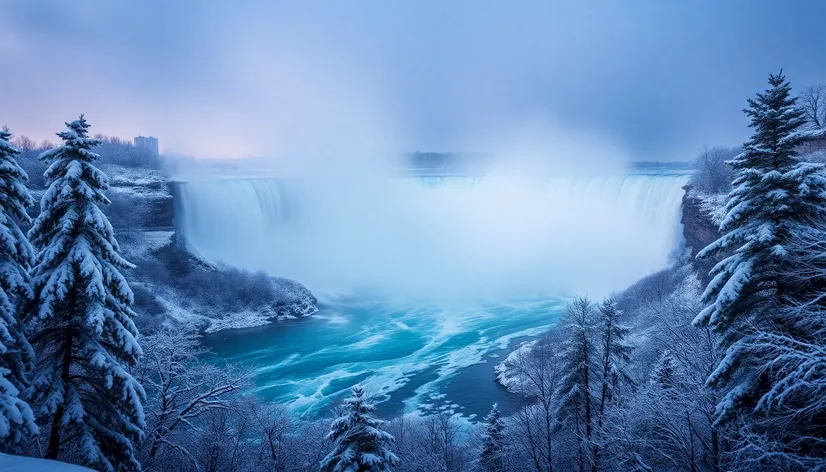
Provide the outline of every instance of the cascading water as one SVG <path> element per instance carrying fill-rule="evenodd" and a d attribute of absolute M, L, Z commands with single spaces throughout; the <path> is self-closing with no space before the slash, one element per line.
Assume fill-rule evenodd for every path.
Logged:
<path fill-rule="evenodd" d="M 440 177 L 305 179 L 234 179 L 194 181 L 180 184 L 177 199 L 178 228 L 204 257 L 299 280 L 323 299 L 319 312 L 311 319 L 207 336 L 204 341 L 221 360 L 254 368 L 259 397 L 285 404 L 309 415 L 324 412 L 329 400 L 343 395 L 357 382 L 379 401 L 382 415 L 414 410 L 452 412 L 471 418 L 486 413 L 495 400 L 507 414 L 516 404 L 494 381 L 493 367 L 515 343 L 538 335 L 554 324 L 563 311 L 568 294 L 589 294 L 592 298 L 625 287 L 650 272 L 662 268 L 680 240 L 679 211 L 686 176 L 660 173 L 581 177 Z"/>
<path fill-rule="evenodd" d="M 421 177 L 364 180 L 304 181 L 281 179 L 212 180 L 181 183 L 178 201 L 179 228 L 194 248 L 207 258 L 296 279 L 321 292 L 360 288 L 376 288 L 412 296 L 492 294 L 514 295 L 518 291 L 537 293 L 584 291 L 596 293 L 617 289 L 662 266 L 679 241 L 679 207 L 686 176 L 665 174 L 535 178 Z"/>

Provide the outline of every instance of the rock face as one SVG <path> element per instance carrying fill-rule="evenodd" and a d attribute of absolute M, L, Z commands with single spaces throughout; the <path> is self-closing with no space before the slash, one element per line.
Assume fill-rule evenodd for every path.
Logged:
<path fill-rule="evenodd" d="M 104 209 L 116 231 L 124 256 L 138 267 L 125 273 L 135 293 L 139 324 L 153 325 L 171 322 L 201 328 L 208 332 L 256 326 L 278 321 L 302 318 L 317 312 L 317 300 L 309 290 L 299 283 L 288 279 L 251 274 L 205 260 L 192 251 L 175 229 L 174 200 L 174 185 L 166 174 L 156 170 L 108 166 L 103 169 L 110 177 L 110 187 L 107 194 L 112 203 Z"/>
<path fill-rule="evenodd" d="M 692 258 L 695 258 L 698 252 L 720 237 L 719 223 L 722 218 L 722 208 L 724 204 L 724 195 L 701 195 L 687 184 L 682 202 L 682 215 L 681 220 L 686 247 L 690 249 Z M 700 260 L 694 259 L 694 264 L 701 276 L 707 279 L 710 269 L 721 259 L 722 255 L 718 257 Z"/>
<path fill-rule="evenodd" d="M 119 229 L 140 230 L 173 230 L 174 205 L 169 180 L 161 171 L 115 167 L 111 167 L 103 170 L 110 174 L 110 188 L 107 194 L 112 203 L 104 209 L 114 227 Z"/>
<path fill-rule="evenodd" d="M 202 326 L 205 333 L 209 334 L 229 329 L 239 329 L 256 327 L 272 323 L 299 319 L 312 315 L 318 311 L 316 306 L 317 300 L 313 294 L 305 287 L 299 283 L 289 279 L 274 277 L 272 279 L 275 289 L 275 293 L 270 301 L 264 303 L 252 310 L 243 310 L 232 313 L 217 313 L 218 317 L 212 316 L 204 316 Z"/>
<path fill-rule="evenodd" d="M 317 311 L 317 299 L 305 286 L 293 280 L 278 277 L 274 277 L 274 281 L 277 295 L 276 300 L 271 306 L 271 311 L 272 317 L 279 320 L 290 319 L 295 319 L 311 315 Z"/>

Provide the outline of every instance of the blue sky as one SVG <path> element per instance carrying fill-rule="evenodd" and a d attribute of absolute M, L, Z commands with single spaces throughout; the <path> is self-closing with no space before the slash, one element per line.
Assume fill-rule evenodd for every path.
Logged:
<path fill-rule="evenodd" d="M 483 150 L 503 130 L 538 122 L 563 130 L 574 130 L 610 144 L 636 159 L 688 159 L 704 145 L 739 144 L 749 135 L 742 109 L 748 96 L 764 88 L 767 74 L 783 67 L 794 86 L 825 82 L 826 2 L 811 0 L 784 2 L 758 0 L 696 1 L 400 1 L 171 1 L 113 2 L 94 0 L 81 2 L 0 0 L 0 57 L 3 95 L 0 119 L 18 133 L 44 140 L 81 111 L 86 113 L 94 131 L 127 137 L 145 133 L 160 136 L 162 149 L 203 157 L 296 154 L 309 149 L 328 152 L 338 149 Z"/>

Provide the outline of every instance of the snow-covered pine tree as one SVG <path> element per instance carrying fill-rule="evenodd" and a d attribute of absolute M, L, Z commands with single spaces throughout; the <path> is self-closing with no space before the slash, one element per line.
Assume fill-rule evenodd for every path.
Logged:
<path fill-rule="evenodd" d="M 615 394 L 615 390 L 621 382 L 631 383 L 631 379 L 626 370 L 627 365 L 630 360 L 631 346 L 627 343 L 627 339 L 630 334 L 630 328 L 622 324 L 619 319 L 622 313 L 613 299 L 607 297 L 598 309 L 601 354 L 600 397 L 599 416 L 603 415 L 607 403 L 611 401 Z"/>
<path fill-rule="evenodd" d="M 333 450 L 321 461 L 321 472 L 389 472 L 398 462 L 398 457 L 389 449 L 394 437 L 380 428 L 384 422 L 372 416 L 376 408 L 364 396 L 364 390 L 357 384 L 352 389 L 352 393 L 350 397 L 344 400 L 344 409 L 341 415 L 332 422 L 328 439 L 334 443 Z"/>
<path fill-rule="evenodd" d="M 593 437 L 595 406 L 600 403 L 594 392 L 597 381 L 597 374 L 600 370 L 597 362 L 598 354 L 594 340 L 595 322 L 594 305 L 586 298 L 576 298 L 567 307 L 561 326 L 566 336 L 560 356 L 563 373 L 557 393 L 560 402 L 557 412 L 560 427 L 569 426 L 576 434 L 578 453 L 578 463 L 580 471 L 590 468 L 594 463 L 589 453 Z"/>
<path fill-rule="evenodd" d="M 12 134 L 5 127 L 0 130 L 0 452 L 4 449 L 3 445 L 18 442 L 22 435 L 38 433 L 31 408 L 20 394 L 28 385 L 28 374 L 33 366 L 34 354 L 25 334 L 20 318 L 21 308 L 32 299 L 29 271 L 34 260 L 34 251 L 17 222 L 27 224 L 31 222 L 26 209 L 32 205 L 32 199 L 25 185 L 27 175 L 16 162 L 16 157 L 21 152 L 8 141 Z"/>
<path fill-rule="evenodd" d="M 88 125 L 82 114 L 79 119 L 67 124 L 68 129 L 58 134 L 64 144 L 41 154 L 39 158 L 50 163 L 44 175 L 50 185 L 41 199 L 41 212 L 28 234 L 38 253 L 32 277 L 36 308 L 31 315 L 31 342 L 39 357 L 31 383 L 42 414 L 50 421 L 50 432 L 46 458 L 57 459 L 63 445 L 71 440 L 78 460 L 94 468 L 106 471 L 140 469 L 135 454 L 134 442 L 141 437 L 145 422 L 142 404 L 146 394 L 129 370 L 141 354 L 132 308 L 133 294 L 120 270 L 134 267 L 118 254 L 119 248 L 111 225 L 98 206 L 110 203 L 103 191 L 108 188 L 108 178 L 92 164 L 100 157 L 91 150 L 101 141 L 88 137 Z"/>
<path fill-rule="evenodd" d="M 613 299 L 609 297 L 602 301 L 598 309 L 598 325 L 601 351 L 599 385 L 599 402 L 596 414 L 597 418 L 595 441 L 592 470 L 595 471 L 599 460 L 600 452 L 600 443 L 607 407 L 615 399 L 616 391 L 622 382 L 631 385 L 631 380 L 626 370 L 627 365 L 630 360 L 631 347 L 626 340 L 630 333 L 630 329 L 620 323 L 621 312 Z"/>
<path fill-rule="evenodd" d="M 675 362 L 673 356 L 669 350 L 663 351 L 653 369 L 650 376 L 650 383 L 667 392 L 675 388 L 676 384 Z"/>
<path fill-rule="evenodd" d="M 801 417 L 773 424 L 772 416 L 796 399 L 794 394 L 778 399 L 774 394 L 782 381 L 784 389 L 793 380 L 786 377 L 785 368 L 775 353 L 786 349 L 769 349 L 767 345 L 783 339 L 811 340 L 808 321 L 799 319 L 795 305 L 809 304 L 805 284 L 795 283 L 792 275 L 799 263 L 798 256 L 789 246 L 797 234 L 810 232 L 813 222 L 822 221 L 826 210 L 826 184 L 822 165 L 800 162 L 794 149 L 803 141 L 798 131 L 804 122 L 803 113 L 790 96 L 791 87 L 781 73 L 769 77 L 769 88 L 748 101 L 749 108 L 743 111 L 750 117 L 754 133 L 741 154 L 729 163 L 738 173 L 728 198 L 725 217 L 720 226 L 723 236 L 698 254 L 700 259 L 724 251 L 734 251 L 713 268 L 711 280 L 703 296 L 707 305 L 694 320 L 694 325 L 711 327 L 718 335 L 723 357 L 708 379 L 708 384 L 721 390 L 723 395 L 717 407 L 717 425 L 739 416 L 744 422 L 740 429 L 756 436 L 773 436 L 773 441 L 786 444 L 784 454 L 811 449 L 812 444 L 803 445 L 798 441 L 811 436 L 796 430 L 813 419 Z"/>
<path fill-rule="evenodd" d="M 503 472 L 505 469 L 504 456 L 505 452 L 504 435 L 504 425 L 498 405 L 494 404 L 490 412 L 485 419 L 485 429 L 479 463 L 481 470 L 488 472 Z"/>

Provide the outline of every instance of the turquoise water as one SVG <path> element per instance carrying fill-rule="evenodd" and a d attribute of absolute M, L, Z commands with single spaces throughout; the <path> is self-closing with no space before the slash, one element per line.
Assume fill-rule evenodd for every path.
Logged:
<path fill-rule="evenodd" d="M 670 252 L 680 245 L 680 206 L 686 174 L 657 169 L 649 173 L 561 176 L 527 176 L 380 178 L 369 176 L 291 180 L 264 177 L 203 180 L 181 183 L 175 209 L 180 232 L 204 258 L 300 281 L 317 295 L 343 291 L 359 296 L 327 297 L 314 318 L 212 335 L 205 340 L 218 360 L 250 366 L 255 372 L 256 392 L 263 399 L 285 404 L 310 417 L 327 412 L 331 402 L 345 394 L 352 385 L 360 382 L 379 402 L 382 415 L 421 411 L 450 411 L 467 416 L 486 414 L 495 401 L 507 412 L 516 403 L 494 380 L 493 368 L 516 342 L 539 335 L 559 320 L 566 299 L 548 295 L 531 299 L 532 294 L 589 294 L 594 297 L 621 289 L 667 264 Z"/>
<path fill-rule="evenodd" d="M 302 414 L 313 416 L 325 413 L 333 400 L 345 394 L 351 386 L 360 383 L 379 401 L 379 411 L 386 415 L 416 411 L 450 411 L 467 416 L 486 414 L 494 401 L 508 409 L 514 401 L 494 380 L 493 368 L 504 356 L 509 346 L 544 332 L 559 319 L 565 300 L 558 298 L 501 303 L 471 303 L 447 306 L 413 302 L 369 301 L 363 298 L 342 298 L 322 305 L 318 314 L 309 319 L 235 331 L 226 331 L 207 336 L 205 342 L 217 359 L 251 367 L 255 372 L 256 393 L 263 399 L 289 405 Z"/>

